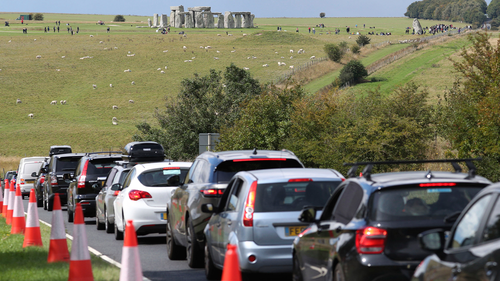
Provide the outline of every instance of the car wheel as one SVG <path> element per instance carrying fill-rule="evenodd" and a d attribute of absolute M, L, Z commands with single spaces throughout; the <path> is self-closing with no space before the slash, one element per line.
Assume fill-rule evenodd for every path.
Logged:
<path fill-rule="evenodd" d="M 46 210 L 47 210 L 47 201 L 45 199 L 45 195 L 43 198 L 43 209 Z"/>
<path fill-rule="evenodd" d="M 170 260 L 181 260 L 186 258 L 186 252 L 185 248 L 177 244 L 173 236 L 173 231 L 171 225 L 169 221 L 167 221 L 166 228 L 166 240 L 167 254 Z"/>
<path fill-rule="evenodd" d="M 40 199 L 37 198 L 37 207 L 42 207 L 43 205 L 43 197 Z"/>
<path fill-rule="evenodd" d="M 68 222 L 71 223 L 74 221 L 74 217 L 73 210 L 72 212 L 69 208 L 69 205 L 67 210 L 68 216 Z"/>
<path fill-rule="evenodd" d="M 297 258 L 295 254 L 293 257 L 293 263 L 292 280 L 295 281 L 303 281 L 303 278 L 298 258 Z"/>
<path fill-rule="evenodd" d="M 340 263 L 337 263 L 337 265 L 335 267 L 334 275 L 333 280 L 336 281 L 345 281 L 345 277 L 342 269 Z"/>
<path fill-rule="evenodd" d="M 188 217 L 188 221 L 186 226 L 187 230 L 187 237 L 186 257 L 189 267 L 194 268 L 198 268 L 203 266 L 203 258 L 204 258 L 202 248 L 201 250 L 198 241 L 197 243 L 196 237 L 192 223 L 191 219 L 192 218 Z"/>
<path fill-rule="evenodd" d="M 115 222 L 114 227 L 114 234 L 115 240 L 123 240 L 123 236 L 124 236 L 122 231 L 118 230 L 117 224 Z"/>
<path fill-rule="evenodd" d="M 212 260 L 207 244 L 205 244 L 205 255 L 204 253 L 205 258 L 204 263 L 205 261 L 205 271 L 206 279 L 209 280 L 220 280 L 221 278 L 222 271 L 220 269 L 216 268 Z"/>
<path fill-rule="evenodd" d="M 100 222 L 98 217 L 96 212 L 96 229 L 99 230 L 104 230 L 105 228 L 105 224 Z"/>
<path fill-rule="evenodd" d="M 105 216 L 105 229 L 106 233 L 113 233 L 114 229 L 114 225 L 113 224 L 109 222 L 108 213 L 107 215 L 107 211 L 105 208 L 104 212 Z"/>
<path fill-rule="evenodd" d="M 48 211 L 52 211 L 53 209 L 53 199 L 52 202 L 49 198 L 47 201 L 47 209 Z"/>

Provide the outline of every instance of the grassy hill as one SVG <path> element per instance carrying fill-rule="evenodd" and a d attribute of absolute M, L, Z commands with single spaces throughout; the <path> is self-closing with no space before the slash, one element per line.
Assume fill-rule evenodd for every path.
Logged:
<path fill-rule="evenodd" d="M 171 34 L 163 35 L 150 28 L 146 28 L 147 17 L 125 15 L 126 23 L 112 23 L 113 15 L 90 15 L 44 14 L 45 22 L 26 21 L 24 26 L 15 20 L 19 13 L 0 13 L 0 21 L 10 21 L 10 27 L 0 26 L 0 132 L 1 136 L 0 161 L 9 156 L 20 157 L 47 154 L 49 145 L 68 144 L 79 152 L 122 148 L 136 131 L 135 125 L 144 120 L 154 123 L 153 114 L 156 109 L 162 110 L 165 96 L 177 95 L 182 79 L 192 78 L 194 74 L 205 75 L 212 69 L 222 70 L 232 62 L 241 67 L 248 67 L 252 75 L 264 84 L 289 71 L 288 66 L 293 65 L 298 66 L 310 63 L 310 56 L 323 57 L 323 44 L 344 41 L 354 44 L 355 36 L 346 34 L 344 27 L 349 24 L 354 31 L 392 32 L 393 36 L 372 36 L 372 43 L 415 37 L 404 34 L 404 30 L 413 20 L 405 18 L 307 18 L 293 19 L 287 18 L 255 19 L 256 29 L 184 29 L 186 37 L 178 34 L 181 29 L 172 28 Z M 55 20 L 61 20 L 60 32 L 43 33 L 44 26 L 54 26 Z M 307 33 L 305 28 L 324 22 L 326 29 L 316 28 L 316 34 Z M 75 31 L 78 26 L 81 32 L 71 36 L 67 31 L 67 22 Z M 51 105 L 52 100 L 67 100 L 67 105 Z M 290 49 L 297 50 L 303 48 L 307 53 L 299 55 L 290 53 Z M 327 34 L 336 28 L 342 28 L 342 35 Z M 96 20 L 105 20 L 106 26 L 95 25 Z M 421 21 L 423 26 L 437 24 L 431 21 Z M 287 62 L 287 67 L 279 67 L 277 61 Z M 118 118 L 118 125 L 112 125 L 112 116 Z M 28 34 L 22 34 L 22 27 L 28 27 Z M 276 26 L 282 26 L 283 32 L 276 32 Z M 33 120 L 28 117 L 29 113 L 35 114 Z M 18 97 L 23 103 L 16 104 Z M 114 104 L 120 109 L 112 110 Z M 300 29 L 299 33 L 294 32 L 296 27 Z M 111 32 L 105 33 L 109 25 Z M 359 29 L 353 28 L 357 22 Z M 207 50 L 201 47 L 212 46 Z"/>

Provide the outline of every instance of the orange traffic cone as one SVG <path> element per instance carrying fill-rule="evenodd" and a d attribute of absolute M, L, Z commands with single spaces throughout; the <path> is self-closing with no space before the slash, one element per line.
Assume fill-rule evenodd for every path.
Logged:
<path fill-rule="evenodd" d="M 25 226 L 24 204 L 23 204 L 21 192 L 21 188 L 19 186 L 16 190 L 15 195 L 15 199 L 13 212 L 12 221 L 11 234 L 24 234 Z"/>
<path fill-rule="evenodd" d="M 48 260 L 46 260 L 50 263 L 54 262 L 63 261 L 67 262 L 70 258 L 66 237 L 63 217 L 59 195 L 58 193 L 55 193 L 53 204 L 52 218 L 51 225 L 52 223 Z"/>
<path fill-rule="evenodd" d="M 31 189 L 30 193 L 27 218 L 25 230 L 25 235 L 24 240 L 23 247 L 34 246 L 43 246 L 39 222 L 37 207 L 37 201 L 34 189 Z"/>
<path fill-rule="evenodd" d="M 238 258 L 237 250 L 237 246 L 236 245 L 228 244 L 224 262 L 223 271 L 221 281 L 240 281 L 242 280 L 239 263 Z"/>
<path fill-rule="evenodd" d="M 94 281 L 93 277 L 89 251 L 88 246 L 85 228 L 83 213 L 80 203 L 76 203 L 73 231 L 74 239 L 72 245 L 70 262 L 69 275 L 68 281 Z"/>
<path fill-rule="evenodd" d="M 126 226 L 125 230 L 124 243 L 122 253 L 121 267 L 120 276 L 120 281 L 142 281 L 143 279 L 142 270 L 139 255 L 138 245 L 137 238 L 134 226 L 132 220 L 128 220 Z"/>
<path fill-rule="evenodd" d="M 5 219 L 6 218 L 8 202 L 8 197 L 10 189 L 9 187 L 10 183 L 9 179 L 8 181 L 7 179 L 4 188 L 4 200 L 5 204 L 3 204 L 2 209 L 2 215 Z"/>
<path fill-rule="evenodd" d="M 15 194 L 14 183 L 15 182 L 11 181 L 9 193 L 9 200 L 7 210 L 7 214 L 6 221 L 7 225 L 11 225 L 12 223 L 12 218 L 14 206 L 15 198 Z"/>

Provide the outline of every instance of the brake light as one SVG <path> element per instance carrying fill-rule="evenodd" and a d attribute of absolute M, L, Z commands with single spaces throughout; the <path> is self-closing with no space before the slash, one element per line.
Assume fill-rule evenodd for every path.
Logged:
<path fill-rule="evenodd" d="M 356 248 L 359 254 L 378 254 L 383 252 L 385 247 L 385 243 L 387 235 L 387 231 L 386 230 L 374 227 L 367 227 L 356 231 Z"/>
<path fill-rule="evenodd" d="M 24 178 L 20 178 L 20 180 L 19 184 L 22 184 L 20 185 L 25 184 L 25 179 Z"/>
<path fill-rule="evenodd" d="M 456 186 L 456 183 L 422 183 L 418 185 L 421 187 L 431 187 L 448 186 Z"/>
<path fill-rule="evenodd" d="M 180 170 L 180 167 L 164 167 L 163 170 Z"/>
<path fill-rule="evenodd" d="M 43 184 L 45 180 L 45 176 L 41 176 L 40 179 L 40 184 Z"/>
<path fill-rule="evenodd" d="M 84 165 L 82 172 L 78 179 L 77 186 L 77 188 L 85 188 L 86 175 L 89 161 L 87 160 Z"/>
<path fill-rule="evenodd" d="M 310 178 L 298 178 L 296 179 L 289 179 L 288 182 L 311 182 L 314 180 Z"/>
<path fill-rule="evenodd" d="M 199 191 L 205 196 L 210 197 L 216 197 L 222 195 L 224 192 L 224 190 L 220 189 L 204 189 Z"/>
<path fill-rule="evenodd" d="M 244 210 L 243 221 L 243 225 L 247 227 L 253 227 L 253 217 L 255 200 L 257 185 L 257 181 L 255 181 L 251 184 L 250 189 L 247 198 Z"/>
<path fill-rule="evenodd" d="M 131 190 L 129 193 L 129 198 L 134 201 L 135 201 L 146 198 L 152 198 L 151 194 L 145 191 L 137 190 Z"/>
<path fill-rule="evenodd" d="M 248 159 L 235 159 L 231 161 L 236 162 L 242 162 L 259 161 L 285 161 L 288 159 L 284 158 L 250 158 Z"/>
<path fill-rule="evenodd" d="M 57 185 L 58 183 L 57 178 L 54 174 L 52 177 L 51 175 L 51 186 Z"/>

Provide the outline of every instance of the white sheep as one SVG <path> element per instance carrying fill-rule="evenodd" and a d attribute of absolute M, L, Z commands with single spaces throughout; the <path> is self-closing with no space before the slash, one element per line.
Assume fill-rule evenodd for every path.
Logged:
<path fill-rule="evenodd" d="M 160 69 L 162 68 L 157 68 L 158 71 L 162 70 Z"/>
<path fill-rule="evenodd" d="M 282 61 L 281 66 L 286 66 L 286 64 L 287 63 L 283 62 Z"/>
<path fill-rule="evenodd" d="M 91 37 L 95 37 L 93 35 L 89 35 Z"/>
<path fill-rule="evenodd" d="M 185 46 L 181 47 L 185 50 L 188 48 Z"/>
<path fill-rule="evenodd" d="M 118 106 L 114 105 L 112 107 L 113 111 L 114 109 L 118 109 Z"/>
<path fill-rule="evenodd" d="M 65 56 L 63 56 L 60 58 L 65 58 Z"/>
<path fill-rule="evenodd" d="M 37 55 L 36 58 L 41 58 L 41 55 Z"/>
<path fill-rule="evenodd" d="M 162 51 L 165 53 L 169 51 L 167 50 Z"/>
<path fill-rule="evenodd" d="M 28 114 L 28 117 L 32 119 L 34 118 L 34 114 L 33 113 L 29 113 L 31 114 Z"/>
<path fill-rule="evenodd" d="M 214 60 L 218 60 L 219 58 L 218 57 L 214 57 Z"/>
<path fill-rule="evenodd" d="M 66 100 L 61 100 L 60 103 L 61 105 L 65 105 L 66 104 Z"/>
<path fill-rule="evenodd" d="M 281 66 L 281 62 L 278 62 L 278 66 Z"/>
<path fill-rule="evenodd" d="M 113 87 L 113 85 L 111 84 L 108 85 L 111 87 Z"/>
<path fill-rule="evenodd" d="M 289 68 L 292 69 L 295 67 L 292 65 L 290 65 Z"/>
<path fill-rule="evenodd" d="M 218 50 L 215 52 L 220 53 L 220 51 Z"/>
<path fill-rule="evenodd" d="M 221 36 L 221 34 L 217 34 L 217 36 Z"/>
<path fill-rule="evenodd" d="M 59 72 L 60 70 L 61 69 L 57 69 L 55 70 Z"/>
<path fill-rule="evenodd" d="M 245 70 L 249 70 L 249 68 L 247 67 L 242 68 Z"/>
<path fill-rule="evenodd" d="M 194 57 L 190 58 L 193 60 L 196 58 Z"/>
<path fill-rule="evenodd" d="M 52 105 L 56 105 L 57 103 L 56 99 L 55 101 L 54 99 L 53 102 L 52 100 L 50 104 Z"/>
<path fill-rule="evenodd" d="M 234 53 L 235 51 L 236 50 L 232 50 L 231 53 Z"/>
<path fill-rule="evenodd" d="M 105 42 L 101 41 L 99 43 L 101 44 Z"/>
<path fill-rule="evenodd" d="M 290 49 L 290 53 L 294 53 L 294 50 L 292 49 Z"/>
<path fill-rule="evenodd" d="M 22 103 L 21 99 L 18 98 L 16 101 L 17 105 L 18 104 Z"/>
<path fill-rule="evenodd" d="M 133 85 L 135 85 L 135 82 L 133 81 L 130 83 Z"/>
<path fill-rule="evenodd" d="M 129 103 L 134 103 L 134 101 L 133 100 L 129 100 Z"/>
<path fill-rule="evenodd" d="M 132 57 L 136 55 L 134 54 L 127 54 L 128 57 Z"/>
<path fill-rule="evenodd" d="M 229 33 L 228 36 L 233 36 L 233 35 Z"/>
<path fill-rule="evenodd" d="M 167 68 L 167 66 L 165 66 L 165 71 Z"/>
<path fill-rule="evenodd" d="M 290 59 L 293 59 L 293 56 L 290 56 Z"/>
<path fill-rule="evenodd" d="M 97 85 L 95 84 L 92 85 L 94 90 L 95 89 L 97 88 Z"/>
<path fill-rule="evenodd" d="M 126 69 L 126 70 L 123 71 L 125 72 L 131 72 L 131 70 L 130 69 Z"/>
<path fill-rule="evenodd" d="M 200 45 L 200 49 L 203 49 L 205 47 L 201 46 Z"/>
<path fill-rule="evenodd" d="M 265 67 L 269 67 L 269 65 L 267 64 L 265 64 L 261 66 Z"/>
<path fill-rule="evenodd" d="M 165 73 L 162 69 L 162 71 L 159 72 L 163 74 Z"/>
<path fill-rule="evenodd" d="M 314 56 L 311 56 L 310 59 L 313 60 L 317 57 Z"/>

